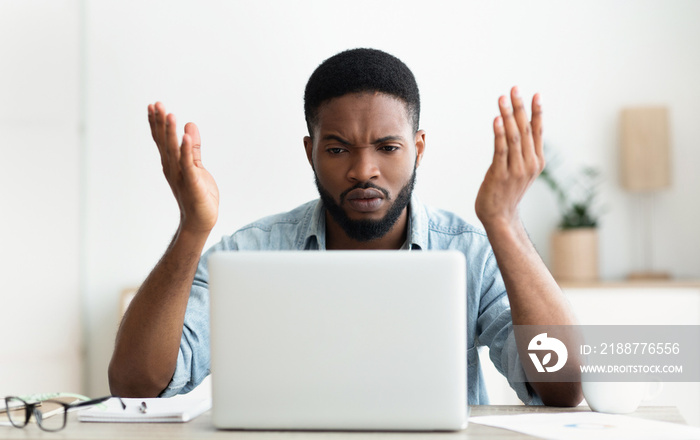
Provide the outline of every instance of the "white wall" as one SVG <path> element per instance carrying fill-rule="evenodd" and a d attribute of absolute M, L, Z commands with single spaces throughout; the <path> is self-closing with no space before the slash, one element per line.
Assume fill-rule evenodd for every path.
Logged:
<path fill-rule="evenodd" d="M 79 124 L 79 1 L 17 1 L 0 1 L 0 161 L 0 277 L 2 284 L 0 301 L 0 395 L 82 390 L 82 332 L 79 270 L 81 150 Z"/>
<path fill-rule="evenodd" d="M 700 236 L 694 224 L 700 213 L 700 178 L 692 166 L 700 162 L 696 141 L 700 136 L 700 87 L 695 79 L 700 77 L 700 3 L 693 1 L 599 1 L 574 3 L 548 0 L 526 2 L 362 1 L 347 3 L 312 1 L 227 2 L 141 1 L 104 2 L 84 0 L 86 33 L 83 40 L 57 38 L 52 17 L 65 17 L 60 29 L 77 33 L 79 12 L 75 2 L 57 3 L 60 13 L 40 12 L 48 24 L 38 25 L 30 3 L 12 2 L 26 14 L 14 28 L 29 25 L 41 40 L 73 42 L 58 71 L 28 69 L 45 92 L 34 91 L 51 110 L 43 113 L 44 126 L 31 125 L 34 135 L 66 143 L 73 155 L 51 158 L 73 190 L 84 194 L 82 210 L 74 204 L 70 220 L 52 214 L 42 228 L 28 212 L 16 225 L 19 235 L 7 233 L 12 253 L 22 252 L 39 231 L 74 229 L 46 251 L 51 258 L 72 261 L 60 252 L 82 252 L 80 269 L 86 320 L 88 390 L 93 396 L 107 392 L 106 371 L 117 323 L 116 310 L 120 290 L 140 283 L 162 253 L 177 225 L 177 209 L 161 172 L 157 151 L 151 140 L 146 119 L 146 104 L 160 100 L 177 115 L 180 127 L 187 121 L 197 122 L 202 132 L 204 162 L 218 181 L 222 196 L 220 220 L 210 242 L 261 216 L 289 209 L 315 196 L 312 176 L 301 148 L 305 127 L 302 109 L 303 88 L 312 70 L 325 58 L 348 47 L 369 46 L 386 50 L 402 58 L 413 70 L 421 87 L 423 106 L 421 125 L 428 133 L 428 146 L 416 189 L 426 202 L 455 211 L 474 223 L 473 201 L 492 154 L 492 124 L 498 96 L 517 83 L 526 95 L 541 91 L 546 108 L 546 143 L 560 151 L 570 166 L 595 165 L 606 175 L 603 198 L 608 210 L 601 224 L 601 273 L 604 278 L 620 278 L 633 268 L 632 200 L 617 184 L 617 117 L 620 107 L 641 104 L 664 104 L 670 106 L 674 153 L 674 187 L 657 196 L 659 218 L 655 228 L 655 265 L 680 277 L 700 277 Z M 520 208 L 533 240 L 548 261 L 548 236 L 558 220 L 553 196 L 537 181 Z M 85 44 L 85 79 L 80 82 L 85 100 L 85 150 L 64 131 L 55 136 L 54 127 L 71 127 L 76 136 L 79 71 L 75 63 L 80 43 Z M 0 99 L 0 124 L 16 126 L 9 117 L 37 120 L 36 104 L 9 105 Z M 30 188 L 11 192 L 13 198 L 33 197 L 32 187 L 59 191 L 60 182 L 39 173 Z M 22 62 L 34 63 L 32 39 L 17 40 Z M 42 193 L 33 207 L 47 213 L 57 197 Z M 16 145 L 48 149 L 46 143 L 19 135 Z M 3 255 L 3 267 L 21 268 L 11 256 Z M 30 166 L 12 170 L 11 177 L 27 176 Z M 45 288 L 30 291 L 37 298 L 49 298 Z M 54 49 L 40 59 L 52 59 L 62 52 Z M 74 227 L 83 224 L 81 239 Z M 16 90 L 3 83 L 0 90 Z"/>

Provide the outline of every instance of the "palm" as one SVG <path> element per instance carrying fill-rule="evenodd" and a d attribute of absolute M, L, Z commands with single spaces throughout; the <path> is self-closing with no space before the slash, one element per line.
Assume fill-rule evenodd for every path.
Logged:
<path fill-rule="evenodd" d="M 204 168 L 201 158 L 201 141 L 198 129 L 194 123 L 188 123 L 185 127 L 185 132 L 180 145 L 176 133 L 176 123 L 174 115 L 165 113 L 164 105 L 157 103 L 153 106 L 149 106 L 149 121 L 153 137 L 158 147 L 165 176 L 179 205 L 181 216 L 181 227 L 195 232 L 209 232 L 215 224 L 218 216 L 219 194 L 217 185 L 211 174 Z"/>
<path fill-rule="evenodd" d="M 216 222 L 218 216 L 219 196 L 218 187 L 213 177 L 202 165 L 195 167 L 191 183 L 182 176 L 178 188 L 173 190 L 181 210 L 182 218 L 185 227 L 197 230 L 211 230 Z"/>
<path fill-rule="evenodd" d="M 493 161 L 485 177 L 477 196 L 475 207 L 476 213 L 484 226 L 505 222 L 512 224 L 519 221 L 518 206 L 524 195 L 544 166 L 542 135 L 542 110 L 538 94 L 533 97 L 532 108 L 532 121 L 528 120 L 523 101 L 515 87 L 511 91 L 511 104 L 505 96 L 499 97 L 501 116 L 497 117 L 494 122 L 495 145 Z"/>

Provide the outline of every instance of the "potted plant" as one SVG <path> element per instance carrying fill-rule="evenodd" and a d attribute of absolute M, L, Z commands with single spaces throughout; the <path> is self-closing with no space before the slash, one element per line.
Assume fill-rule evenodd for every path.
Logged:
<path fill-rule="evenodd" d="M 594 281 L 598 279 L 598 236 L 597 229 L 599 213 L 596 208 L 597 197 L 601 180 L 599 171 L 592 167 L 583 167 L 577 172 L 567 173 L 565 178 L 559 177 L 562 173 L 554 174 L 559 162 L 555 160 L 551 160 L 549 165 L 539 175 L 554 193 L 557 199 L 561 217 L 557 230 L 552 234 L 551 249 L 551 261 L 550 268 L 553 275 L 558 281 Z"/>

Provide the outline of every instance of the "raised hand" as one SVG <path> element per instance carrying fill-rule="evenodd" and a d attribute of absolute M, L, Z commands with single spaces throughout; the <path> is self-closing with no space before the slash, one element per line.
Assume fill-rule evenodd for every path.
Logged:
<path fill-rule="evenodd" d="M 182 143 L 178 142 L 175 116 L 167 113 L 162 103 L 158 102 L 148 106 L 148 118 L 153 138 L 159 150 L 164 174 L 179 205 L 181 216 L 179 229 L 163 256 L 142 284 L 125 314 L 117 334 L 114 352 L 108 371 L 110 387 L 113 394 L 128 397 L 156 397 L 166 388 L 174 373 L 183 330 L 185 312 L 194 278 L 202 250 L 218 216 L 219 193 L 215 181 L 202 165 L 200 134 L 194 123 L 186 124 Z"/>
<path fill-rule="evenodd" d="M 499 101 L 500 115 L 494 119 L 495 144 L 493 161 L 487 172 L 478 194 L 475 207 L 477 215 L 486 229 L 502 226 L 510 227 L 519 222 L 518 205 L 527 190 L 544 168 L 545 164 L 542 135 L 542 108 L 539 94 L 534 95 L 532 103 L 532 121 L 528 120 L 524 102 L 517 87 L 512 87 L 509 101 L 506 96 L 500 96 Z"/>
<path fill-rule="evenodd" d="M 204 167 L 201 160 L 201 141 L 198 127 L 193 123 L 186 124 L 182 142 L 178 142 L 176 127 L 176 120 L 174 114 L 167 114 L 163 103 L 157 102 L 148 106 L 148 118 L 152 135 L 160 154 L 163 172 L 179 205 L 181 215 L 180 224 L 180 229 L 196 233 L 209 233 L 214 226 L 218 217 L 219 195 L 218 188 L 212 176 Z"/>
<path fill-rule="evenodd" d="M 511 308 L 512 321 L 514 325 L 574 325 L 576 320 L 571 309 L 557 284 L 532 244 L 518 214 L 518 205 L 527 190 L 545 166 L 542 135 L 542 108 L 538 93 L 532 99 L 532 120 L 528 120 L 524 104 L 517 87 L 512 87 L 509 101 L 505 95 L 499 98 L 500 115 L 494 121 L 495 144 L 493 161 L 487 172 L 478 194 L 475 207 L 477 215 L 485 228 L 503 279 Z M 546 405 L 555 406 L 575 406 L 583 399 L 580 381 L 566 382 L 528 382 Z M 522 360 L 527 358 L 528 341 L 515 337 Z M 576 374 L 578 366 L 574 361 L 566 367 Z"/>

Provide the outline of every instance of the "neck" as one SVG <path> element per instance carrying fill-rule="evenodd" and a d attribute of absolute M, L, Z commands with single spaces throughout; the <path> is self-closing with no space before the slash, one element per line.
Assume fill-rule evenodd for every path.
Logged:
<path fill-rule="evenodd" d="M 350 238 L 340 226 L 335 221 L 330 214 L 326 211 L 325 215 L 326 223 L 326 248 L 329 250 L 396 250 L 402 247 L 407 238 L 408 209 L 404 207 L 404 210 L 389 232 L 380 238 L 369 241 L 358 241 Z"/>

